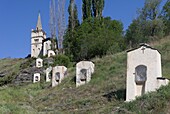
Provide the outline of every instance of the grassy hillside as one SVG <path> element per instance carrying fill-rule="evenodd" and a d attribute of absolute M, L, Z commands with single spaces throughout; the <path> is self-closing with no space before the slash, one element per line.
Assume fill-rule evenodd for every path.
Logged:
<path fill-rule="evenodd" d="M 17 113 L 15 114 L 22 113 L 20 114 L 27 113 L 60 113 L 106 113 L 165 113 L 170 112 L 168 108 L 170 105 L 170 85 L 166 87 L 162 87 L 158 92 L 154 92 L 150 93 L 138 98 L 134 101 L 129 103 L 124 103 L 125 95 L 125 90 L 126 68 L 126 52 L 122 52 L 114 55 L 109 55 L 102 58 L 95 58 L 92 60 L 95 64 L 95 72 L 89 84 L 84 85 L 77 88 L 75 86 L 75 67 L 69 68 L 68 74 L 67 78 L 64 79 L 60 85 L 54 88 L 51 88 L 50 83 L 46 83 L 42 81 L 39 83 L 19 86 L 12 84 L 5 85 L 0 87 L 0 112 L 5 113 Z M 170 63 L 170 38 L 167 37 L 157 42 L 152 43 L 151 45 L 158 49 L 162 55 L 162 60 L 163 76 L 169 78 L 170 78 L 170 69 L 169 71 Z M 19 67 L 21 63 L 27 61 L 23 59 L 0 59 L 0 72 L 10 69 L 9 77 L 13 77 L 12 70 L 16 73 L 20 72 L 19 71 Z"/>

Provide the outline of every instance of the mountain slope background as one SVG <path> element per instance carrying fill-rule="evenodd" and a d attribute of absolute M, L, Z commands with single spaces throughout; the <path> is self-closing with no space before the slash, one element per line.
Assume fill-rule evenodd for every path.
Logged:
<path fill-rule="evenodd" d="M 38 83 L 34 84 L 17 84 L 13 82 L 18 74 L 25 68 L 31 66 L 32 62 L 36 62 L 31 59 L 16 59 L 6 58 L 0 60 L 0 85 L 1 83 L 0 92 L 0 112 L 5 113 L 12 113 L 16 114 L 21 113 L 30 113 L 34 114 L 39 113 L 155 113 L 170 113 L 169 106 L 170 108 L 170 85 L 161 88 L 156 92 L 152 92 L 145 95 L 132 102 L 126 103 L 124 102 L 125 98 L 126 76 L 126 63 L 127 59 L 125 51 L 111 55 L 104 56 L 100 58 L 96 57 L 91 60 L 95 63 L 95 72 L 92 76 L 92 80 L 88 84 L 81 86 L 77 88 L 75 86 L 75 65 L 74 65 L 68 69 L 68 76 L 63 80 L 61 84 L 56 87 L 51 88 L 51 83 L 45 83 L 42 76 L 42 80 Z M 166 37 L 158 41 L 149 44 L 160 51 L 162 58 L 162 65 L 163 77 L 170 78 L 170 69 L 169 71 L 170 63 L 170 52 L 170 37 Z"/>

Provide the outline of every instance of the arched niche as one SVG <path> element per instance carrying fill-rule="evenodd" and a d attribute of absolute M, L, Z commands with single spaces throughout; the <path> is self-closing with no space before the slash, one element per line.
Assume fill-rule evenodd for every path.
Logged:
<path fill-rule="evenodd" d="M 55 79 L 58 83 L 60 79 L 60 72 L 56 72 L 55 75 Z"/>
<path fill-rule="evenodd" d="M 87 75 L 87 69 L 81 69 L 80 72 L 80 80 L 82 81 L 86 81 Z"/>
<path fill-rule="evenodd" d="M 142 85 L 146 82 L 147 78 L 147 67 L 144 65 L 140 65 L 136 67 L 135 70 L 135 80 L 136 84 L 141 85 Z"/>

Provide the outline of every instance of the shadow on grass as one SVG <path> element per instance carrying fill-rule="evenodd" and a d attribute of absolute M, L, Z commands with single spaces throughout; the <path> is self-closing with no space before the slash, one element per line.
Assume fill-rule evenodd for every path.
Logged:
<path fill-rule="evenodd" d="M 126 96 L 126 90 L 124 89 L 119 89 L 121 90 L 113 91 L 103 95 L 103 97 L 107 98 L 107 99 L 110 103 L 114 97 L 116 99 L 119 100 L 125 100 Z"/>
<path fill-rule="evenodd" d="M 71 80 L 72 82 L 76 83 L 76 76 L 74 76 Z"/>

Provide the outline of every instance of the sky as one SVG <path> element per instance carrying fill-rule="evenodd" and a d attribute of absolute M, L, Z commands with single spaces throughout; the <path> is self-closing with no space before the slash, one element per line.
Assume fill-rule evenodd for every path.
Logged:
<path fill-rule="evenodd" d="M 23 58 L 27 56 L 30 52 L 31 30 L 36 28 L 38 14 L 40 11 L 43 30 L 47 32 L 47 37 L 51 36 L 50 35 L 49 30 L 49 1 L 51 0 L 1 0 L 0 7 L 0 58 Z M 113 19 L 115 20 L 119 20 L 123 23 L 124 27 L 124 30 L 126 30 L 136 16 L 136 12 L 138 8 L 142 8 L 144 5 L 144 0 L 105 0 L 105 7 L 103 12 L 103 16 L 105 17 L 109 16 Z M 82 0 L 75 0 L 78 8 L 79 21 L 80 20 L 81 22 L 82 18 L 82 13 L 81 8 L 82 4 Z M 69 2 L 69 0 L 66 0 L 66 25 L 68 22 L 68 15 L 67 10 Z"/>

